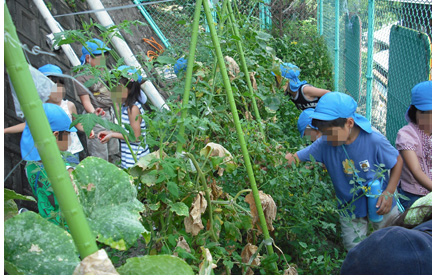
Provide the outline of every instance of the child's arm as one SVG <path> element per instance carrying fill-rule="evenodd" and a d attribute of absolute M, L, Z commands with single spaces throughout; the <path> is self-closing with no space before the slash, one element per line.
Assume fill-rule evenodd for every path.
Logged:
<path fill-rule="evenodd" d="M 23 132 L 24 129 L 26 124 L 24 123 L 26 122 L 22 123 L 6 128 L 4 128 L 4 134 L 20 133 Z"/>
<path fill-rule="evenodd" d="M 79 97 L 84 108 L 86 112 L 91 113 L 96 113 L 94 114 L 103 116 L 105 115 L 105 111 L 103 109 L 99 108 L 96 108 L 96 110 L 92 104 L 91 105 L 90 96 L 87 94 L 83 94 L 85 95 L 79 95 Z"/>
<path fill-rule="evenodd" d="M 432 181 L 423 171 L 421 167 L 417 156 L 415 152 L 411 150 L 401 150 L 400 152 L 403 158 L 404 162 L 412 174 L 419 184 L 430 191 L 432 191 Z"/>
<path fill-rule="evenodd" d="M 402 156 L 398 155 L 396 164 L 393 167 L 390 171 L 390 175 L 388 184 L 386 190 L 382 193 L 384 194 L 379 197 L 376 207 L 379 208 L 377 212 L 378 215 L 383 215 L 389 213 L 392 207 L 392 197 L 390 196 L 385 197 L 387 196 L 385 195 L 393 195 L 399 182 L 400 177 L 402 169 L 403 163 Z"/>
<path fill-rule="evenodd" d="M 73 115 L 73 114 L 77 114 L 77 112 L 75 104 L 72 102 L 68 101 L 68 106 L 70 114 L 71 112 L 72 117 L 72 121 L 74 121 L 76 119 Z M 76 129 L 80 131 L 84 132 L 84 129 L 81 123 L 79 123 L 75 125 Z M 92 139 L 93 139 L 95 135 L 93 130 L 92 129 L 89 138 Z"/>
<path fill-rule="evenodd" d="M 134 133 L 138 143 L 138 138 L 141 134 L 141 126 L 142 118 L 140 115 L 140 111 L 138 107 L 134 105 L 130 111 L 128 108 L 128 115 L 131 127 L 132 127 Z"/>
<path fill-rule="evenodd" d="M 331 91 L 328 90 L 319 88 L 318 88 L 311 86 L 304 86 L 303 89 L 303 94 L 310 99 L 318 97 L 319 98 L 323 96 L 325 94 Z"/>

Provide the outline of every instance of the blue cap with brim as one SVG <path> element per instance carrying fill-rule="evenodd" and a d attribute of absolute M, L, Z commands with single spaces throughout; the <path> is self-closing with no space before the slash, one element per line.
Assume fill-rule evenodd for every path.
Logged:
<path fill-rule="evenodd" d="M 329 121 L 334 120 L 340 118 L 353 118 L 354 122 L 363 130 L 368 133 L 372 132 L 371 124 L 366 118 L 356 113 L 357 103 L 352 97 L 346 94 L 338 92 L 329 92 L 322 96 L 318 102 L 314 112 L 311 114 L 311 118 L 325 121 Z"/>
<path fill-rule="evenodd" d="M 137 75 L 136 78 L 138 83 L 141 83 L 142 79 L 142 77 L 137 69 L 132 66 L 123 65 L 116 68 L 120 71 L 124 71 L 123 70 L 127 69 L 128 76 L 126 76 L 124 77 L 131 80 L 132 81 L 136 81 L 133 79 L 135 74 Z"/>
<path fill-rule="evenodd" d="M 178 59 L 174 66 L 174 71 L 177 76 L 179 72 L 182 71 L 186 70 L 187 66 L 187 59 L 185 58 L 182 58 Z"/>
<path fill-rule="evenodd" d="M 85 59 L 86 55 L 98 55 L 102 54 L 102 51 L 105 52 L 112 50 L 106 46 L 101 40 L 94 38 L 90 41 L 87 41 L 82 48 L 82 55 L 80 58 L 81 64 L 85 64 Z"/>
<path fill-rule="evenodd" d="M 292 92 L 297 92 L 301 85 L 307 84 L 307 81 L 300 81 L 299 76 L 301 71 L 299 67 L 291 63 L 281 63 L 280 68 L 281 76 L 287 79 L 289 79 L 289 87 Z M 274 76 L 275 76 L 275 72 L 271 72 Z"/>
<path fill-rule="evenodd" d="M 49 76 L 59 74 L 63 74 L 63 73 L 60 67 L 57 66 L 52 64 L 47 64 L 37 69 L 46 76 Z"/>
<path fill-rule="evenodd" d="M 418 110 L 423 111 L 431 111 L 432 109 L 432 81 L 424 81 L 414 86 L 411 92 L 411 105 L 414 105 Z"/>
<path fill-rule="evenodd" d="M 70 119 L 64 110 L 59 106 L 54 104 L 48 103 L 44 103 L 43 107 L 48 120 L 52 131 L 64 131 L 75 132 L 77 131 L 75 127 L 69 128 L 71 123 Z M 37 161 L 41 160 L 41 159 L 37 150 L 32 136 L 29 127 L 27 123 L 26 124 L 22 134 L 20 143 L 21 153 L 22 158 L 27 161 Z"/>
<path fill-rule="evenodd" d="M 312 128 L 314 129 L 318 129 L 316 128 L 311 125 L 312 120 L 311 116 L 314 111 L 314 108 L 307 108 L 309 109 L 305 109 L 300 115 L 297 123 L 297 127 L 302 138 L 304 136 L 304 132 L 308 125 Z"/>

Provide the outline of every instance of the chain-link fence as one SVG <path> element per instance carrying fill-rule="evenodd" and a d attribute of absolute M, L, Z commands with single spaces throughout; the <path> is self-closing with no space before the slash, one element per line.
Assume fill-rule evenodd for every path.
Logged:
<path fill-rule="evenodd" d="M 370 109 L 372 125 L 379 129 L 394 144 L 397 132 L 406 122 L 404 116 L 409 105 L 411 88 L 419 82 L 430 79 L 431 71 L 431 54 L 430 39 L 432 35 L 432 0 L 384 0 L 368 1 L 356 0 L 352 1 L 318 0 L 318 4 L 322 3 L 322 21 L 318 12 L 318 22 L 322 22 L 322 32 L 327 42 L 330 54 L 335 62 L 336 89 L 350 94 L 358 101 L 361 114 L 368 115 L 367 103 L 371 105 Z M 368 37 L 368 30 L 373 23 L 373 36 Z M 373 14 L 368 12 L 372 7 L 374 12 L 374 17 L 369 17 Z M 368 63 L 374 63 L 369 66 L 368 70 Z"/>
<path fill-rule="evenodd" d="M 430 38 L 432 37 L 432 0 L 377 0 L 373 1 L 355 0 L 233 0 L 234 11 L 245 15 L 261 23 L 261 28 L 265 28 L 275 36 L 283 37 L 286 25 L 290 22 L 301 20 L 316 19 L 319 33 L 326 39 L 329 53 L 334 63 L 334 89 L 351 95 L 358 101 L 360 113 L 371 118 L 372 125 L 381 131 L 393 144 L 398 129 L 405 124 L 404 115 L 410 101 L 410 90 L 417 83 L 430 78 L 431 68 Z M 171 2 L 146 5 L 145 8 L 168 41 L 170 45 L 187 49 L 190 39 L 190 30 L 183 27 L 185 23 L 192 23 L 196 0 L 177 0 Z M 210 2 L 215 9 L 221 6 L 223 0 L 204 0 Z M 202 12 L 202 29 L 206 29 L 206 23 Z M 373 33 L 367 32 L 373 25 Z M 214 12 L 215 22 L 218 15 Z M 368 11 L 373 8 L 374 14 Z"/>

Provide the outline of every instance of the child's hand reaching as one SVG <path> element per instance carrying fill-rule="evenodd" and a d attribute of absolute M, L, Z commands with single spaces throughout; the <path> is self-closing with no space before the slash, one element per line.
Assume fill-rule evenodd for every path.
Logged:
<path fill-rule="evenodd" d="M 112 138 L 112 134 L 110 132 L 106 131 L 103 131 L 98 134 L 98 138 L 101 143 L 105 144 Z"/>
<path fill-rule="evenodd" d="M 105 116 L 106 113 L 105 112 L 102 108 L 98 108 L 93 112 L 98 116 L 103 116 L 101 117 Z"/>
<path fill-rule="evenodd" d="M 89 137 L 89 139 L 94 139 L 95 138 L 95 134 L 93 130 L 91 130 Z"/>

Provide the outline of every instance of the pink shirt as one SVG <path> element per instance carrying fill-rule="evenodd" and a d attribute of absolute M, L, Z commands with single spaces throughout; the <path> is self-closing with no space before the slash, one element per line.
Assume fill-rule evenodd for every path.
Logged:
<path fill-rule="evenodd" d="M 415 124 L 410 122 L 409 124 L 401 128 L 398 132 L 396 142 L 396 146 L 397 150 L 411 150 L 415 152 L 417 156 L 423 172 L 432 180 L 432 136 L 426 134 Z M 416 195 L 425 195 L 429 193 L 429 191 L 418 183 L 406 165 L 404 164 L 402 169 L 401 180 L 401 186 L 403 190 Z"/>

